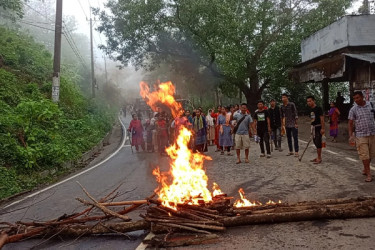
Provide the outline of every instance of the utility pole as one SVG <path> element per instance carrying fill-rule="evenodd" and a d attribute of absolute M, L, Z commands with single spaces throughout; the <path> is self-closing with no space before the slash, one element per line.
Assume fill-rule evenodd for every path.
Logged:
<path fill-rule="evenodd" d="M 61 53 L 61 47 L 62 25 L 62 4 L 63 6 L 62 0 L 57 0 L 56 3 L 56 9 L 55 30 L 54 52 L 53 74 L 52 85 L 52 101 L 57 103 L 58 101 L 59 103 L 60 81 L 60 75 Z"/>
<path fill-rule="evenodd" d="M 96 82 L 94 70 L 94 60 L 93 43 L 93 34 L 92 29 L 93 29 L 92 25 L 91 10 L 90 8 L 90 38 L 91 56 L 91 72 L 92 90 L 92 98 L 95 98 L 95 94 Z"/>
<path fill-rule="evenodd" d="M 108 78 L 107 69 L 106 62 L 106 58 L 107 57 L 103 56 L 105 68 L 105 73 L 106 85 L 108 85 Z"/>

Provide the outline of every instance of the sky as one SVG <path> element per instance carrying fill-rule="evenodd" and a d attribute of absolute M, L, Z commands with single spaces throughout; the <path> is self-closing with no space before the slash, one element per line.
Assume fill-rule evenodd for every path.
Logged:
<path fill-rule="evenodd" d="M 89 37 L 90 37 L 90 28 L 89 21 L 86 20 L 90 18 L 90 6 L 96 8 L 98 7 L 103 8 L 107 0 L 63 0 L 63 16 L 74 16 L 77 22 L 77 28 L 76 33 L 82 33 Z M 131 67 L 125 70 L 121 70 L 115 69 L 115 66 L 120 64 L 119 63 L 111 61 L 107 58 L 107 67 L 109 74 L 109 78 L 113 81 L 121 88 L 129 88 L 134 87 L 138 90 L 138 85 L 142 78 L 142 72 L 137 72 Z M 104 60 L 103 58 L 104 54 L 97 46 L 101 44 L 105 43 L 105 36 L 94 29 L 100 22 L 93 22 L 93 28 L 94 47 L 97 47 L 94 51 L 96 64 L 96 69 L 103 70 L 104 68 Z M 92 16 L 93 20 L 95 17 L 93 14 Z"/>

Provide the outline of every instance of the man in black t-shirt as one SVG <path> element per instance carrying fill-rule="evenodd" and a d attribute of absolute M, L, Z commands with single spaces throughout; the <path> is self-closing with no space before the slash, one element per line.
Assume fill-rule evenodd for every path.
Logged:
<path fill-rule="evenodd" d="M 275 146 L 275 150 L 279 150 L 280 152 L 282 151 L 281 146 L 281 124 L 282 126 L 281 118 L 281 114 L 280 107 L 276 105 L 276 103 L 275 99 L 272 99 L 270 102 L 270 107 L 268 110 L 270 118 L 270 124 L 272 131 L 273 138 Z"/>
<path fill-rule="evenodd" d="M 267 110 L 265 110 L 264 101 L 260 100 L 257 105 L 258 109 L 255 111 L 254 118 L 256 126 L 256 130 L 257 134 L 256 134 L 259 138 L 260 139 L 259 143 L 260 145 L 261 153 L 260 157 L 265 157 L 264 143 L 266 144 L 267 158 L 270 158 L 271 156 L 270 148 L 269 135 L 271 132 L 270 121 L 269 114 Z"/>
<path fill-rule="evenodd" d="M 323 112 L 322 108 L 317 106 L 315 102 L 315 98 L 312 96 L 308 96 L 307 99 L 307 103 L 308 105 L 311 109 L 311 114 L 310 112 L 313 140 L 315 145 L 317 149 L 317 158 L 316 158 L 310 161 L 314 163 L 315 164 L 320 164 L 322 161 L 321 155 L 322 149 L 322 137 L 325 133 L 325 128 Z"/>

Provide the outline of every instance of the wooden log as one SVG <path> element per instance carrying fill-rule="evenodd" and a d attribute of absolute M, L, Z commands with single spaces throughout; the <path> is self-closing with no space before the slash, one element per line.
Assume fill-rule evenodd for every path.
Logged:
<path fill-rule="evenodd" d="M 5 244 L 17 242 L 27 238 L 33 238 L 54 236 L 58 235 L 62 237 L 75 238 L 83 236 L 96 235 L 112 234 L 116 232 L 120 234 L 140 230 L 146 230 L 150 228 L 150 223 L 144 220 L 140 220 L 135 222 L 125 222 L 111 223 L 103 224 L 99 223 L 95 225 L 71 225 L 67 226 L 65 225 L 56 227 L 38 228 L 30 231 L 26 233 L 13 235 L 14 236 L 8 236 L 8 238 Z"/>
<path fill-rule="evenodd" d="M 188 212 L 180 211 L 177 210 L 177 211 L 170 208 L 164 207 L 158 207 L 163 210 L 164 210 L 169 213 L 176 216 L 184 218 L 188 218 L 188 219 L 200 221 L 201 220 L 209 220 L 200 216 L 189 213 Z"/>
<path fill-rule="evenodd" d="M 8 235 L 4 232 L 1 232 L 0 235 L 0 249 L 2 249 L 2 248 L 6 243 L 8 239 Z"/>
<path fill-rule="evenodd" d="M 139 205 L 146 204 L 149 202 L 146 200 L 137 200 L 133 201 L 125 201 L 115 202 L 101 203 L 97 203 L 103 206 L 116 206 L 133 205 Z"/>
<path fill-rule="evenodd" d="M 177 224 L 171 223 L 158 223 L 162 226 L 166 226 L 165 227 L 181 229 L 194 232 L 199 233 L 208 234 L 212 234 L 209 231 L 201 230 L 196 229 L 190 226 L 185 226 Z"/>
<path fill-rule="evenodd" d="M 219 236 L 215 234 L 195 235 L 189 235 L 183 234 L 185 235 L 177 234 L 172 235 L 166 234 L 162 234 L 164 235 L 157 235 L 152 238 L 148 240 L 144 240 L 143 242 L 153 247 L 159 248 L 174 247 L 192 245 L 202 244 L 209 243 L 213 243 L 217 238 L 218 240 Z"/>
<path fill-rule="evenodd" d="M 346 200 L 343 204 L 338 204 L 334 205 L 331 201 L 330 205 L 316 205 L 316 204 L 309 206 L 304 205 L 303 208 L 291 209 L 287 212 L 286 208 L 281 212 L 268 211 L 264 213 L 258 213 L 254 214 L 255 211 L 249 215 L 230 217 L 225 218 L 220 221 L 226 226 L 230 227 L 232 226 L 251 225 L 255 224 L 274 223 L 288 222 L 330 219 L 343 219 L 352 218 L 375 217 L 375 199 L 369 199 L 364 201 L 353 201 L 347 204 Z"/>
<path fill-rule="evenodd" d="M 179 208 L 188 208 L 188 209 L 200 211 L 206 213 L 217 215 L 219 215 L 219 212 L 216 210 L 214 210 L 206 208 L 200 206 L 192 205 L 178 205 Z"/>
<path fill-rule="evenodd" d="M 182 224 L 187 223 L 201 225 L 211 225 L 216 226 L 223 227 L 223 224 L 217 221 L 200 221 L 184 220 L 166 219 L 156 218 L 152 218 L 145 216 L 140 216 L 143 218 L 147 221 L 151 222 L 168 223 Z"/>
<path fill-rule="evenodd" d="M 104 206 L 99 205 L 99 203 L 91 202 L 86 201 L 80 198 L 76 198 L 77 200 L 86 205 L 89 205 L 94 206 L 102 210 L 105 214 L 110 215 L 114 217 L 120 218 L 121 219 L 125 221 L 129 221 L 132 220 L 128 217 L 117 213 L 109 209 Z"/>

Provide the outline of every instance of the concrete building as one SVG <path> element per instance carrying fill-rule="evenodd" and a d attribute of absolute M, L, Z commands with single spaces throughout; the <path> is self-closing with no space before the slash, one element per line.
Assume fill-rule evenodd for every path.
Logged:
<path fill-rule="evenodd" d="M 301 44 L 301 50 L 302 62 L 292 70 L 291 75 L 294 82 L 299 83 L 315 82 L 323 84 L 323 102 L 325 111 L 329 109 L 329 82 L 349 82 L 351 94 L 355 90 L 364 90 L 369 100 L 375 101 L 375 15 L 352 15 L 342 17 L 341 19 L 320 30 L 303 40 Z"/>

